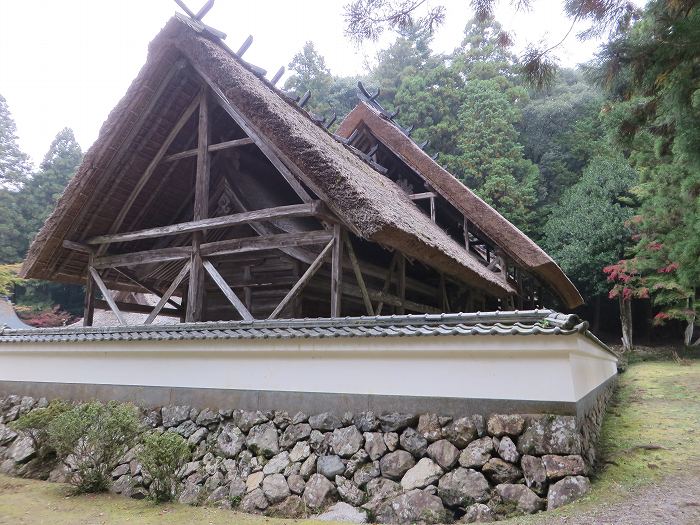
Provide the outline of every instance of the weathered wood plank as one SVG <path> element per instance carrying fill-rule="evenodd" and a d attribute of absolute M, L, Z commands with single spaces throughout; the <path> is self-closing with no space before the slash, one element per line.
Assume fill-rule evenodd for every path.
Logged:
<path fill-rule="evenodd" d="M 201 232 L 195 232 L 193 236 L 190 260 L 190 275 L 188 289 L 186 313 L 185 318 L 187 322 L 198 322 L 203 319 L 205 294 L 204 281 L 205 277 L 201 252 Z"/>
<path fill-rule="evenodd" d="M 387 293 L 392 283 L 394 270 L 399 256 L 400 255 L 398 251 L 395 251 L 386 274 L 381 292 L 383 294 Z M 377 315 L 381 315 L 382 309 L 383 309 L 384 301 L 380 299 L 378 303 L 375 311 Z"/>
<path fill-rule="evenodd" d="M 210 153 L 227 149 L 239 147 L 247 145 L 254 144 L 254 141 L 248 137 L 237 139 L 209 145 L 208 150 Z M 197 156 L 199 149 L 195 148 L 166 156 L 162 160 L 163 163 L 171 162 L 182 159 Z"/>
<path fill-rule="evenodd" d="M 62 246 L 67 249 L 90 255 L 94 255 L 94 249 L 89 246 L 76 242 L 67 240 L 63 240 Z"/>
<path fill-rule="evenodd" d="M 404 306 L 405 302 L 406 284 L 406 257 L 402 254 L 400 254 L 397 263 L 398 284 L 397 287 L 398 296 L 401 302 L 397 309 L 397 313 L 401 315 L 405 314 L 405 310 Z"/>
<path fill-rule="evenodd" d="M 222 228 L 237 225 L 248 224 L 252 222 L 264 220 L 310 216 L 316 215 L 322 207 L 320 201 L 315 201 L 311 203 L 282 206 L 250 211 L 212 218 L 190 221 L 182 223 L 130 232 L 96 236 L 87 240 L 87 244 L 100 244 L 133 241 L 179 234 L 210 229 Z M 89 251 L 89 247 L 84 247 Z"/>
<path fill-rule="evenodd" d="M 135 252 L 125 254 L 96 257 L 94 261 L 94 268 L 101 269 L 123 266 L 133 266 L 184 259 L 191 256 L 192 250 L 188 245 L 183 247 L 175 247 Z"/>
<path fill-rule="evenodd" d="M 210 275 L 219 288 L 236 310 L 243 320 L 247 321 L 251 321 L 254 319 L 245 305 L 228 285 L 223 278 L 210 261 L 204 259 L 203 265 L 208 274 Z"/>
<path fill-rule="evenodd" d="M 369 296 L 365 282 L 351 241 L 347 234 L 343 235 L 345 244 L 352 267 L 356 280 L 362 292 L 362 298 L 368 315 L 373 316 L 374 312 L 371 300 Z"/>
<path fill-rule="evenodd" d="M 208 103 L 208 89 L 203 89 L 200 95 L 198 130 L 198 143 L 197 162 L 195 182 L 195 191 L 193 219 L 196 221 L 208 218 L 210 171 L 210 158 L 208 150 L 210 138 L 210 123 Z"/>
<path fill-rule="evenodd" d="M 126 325 L 127 324 L 121 312 L 117 306 L 108 289 L 98 273 L 95 268 L 89 267 L 88 269 L 90 274 L 100 290 L 105 300 L 108 304 L 110 308 L 117 318 L 118 322 L 122 325 Z"/>
<path fill-rule="evenodd" d="M 429 198 L 435 198 L 436 194 L 433 192 L 425 192 L 421 193 L 410 194 L 409 197 L 412 200 L 421 200 Z"/>
<path fill-rule="evenodd" d="M 145 314 L 148 314 L 152 312 L 153 307 L 149 305 L 134 303 L 115 301 L 116 306 L 117 305 L 121 312 Z M 173 308 L 164 308 L 160 311 L 159 315 L 163 316 L 176 317 L 181 316 L 180 311 Z M 95 308 L 106 310 L 110 308 L 107 302 L 102 300 L 95 300 Z"/>
<path fill-rule="evenodd" d="M 342 239 L 342 231 L 340 225 L 334 225 L 333 230 L 333 242 L 331 280 L 331 317 L 339 317 L 341 314 L 342 292 L 342 250 L 343 246 Z"/>
<path fill-rule="evenodd" d="M 186 263 L 162 296 L 151 312 L 148 316 L 144 323 L 147 325 L 153 322 L 182 281 L 189 272 L 190 268 L 190 263 Z"/>
<path fill-rule="evenodd" d="M 173 128 L 170 132 L 147 168 L 137 182 L 115 220 L 110 229 L 110 233 L 114 233 L 120 229 L 126 217 L 138 196 L 155 171 L 167 150 L 182 128 L 187 122 L 198 106 L 201 98 L 197 96 L 193 100 L 180 117 Z M 97 253 L 100 255 L 105 254 L 106 246 L 101 246 Z"/>
<path fill-rule="evenodd" d="M 293 299 L 295 299 L 322 265 L 331 250 L 332 250 L 335 239 L 331 239 L 325 247 L 300 278 L 268 317 L 268 319 L 275 319 Z"/>
<path fill-rule="evenodd" d="M 83 326 L 92 326 L 94 318 L 95 298 L 95 294 L 94 283 L 89 269 L 86 276 L 86 279 L 84 305 Z M 92 267 L 93 260 L 93 256 L 91 253 L 88 265 L 88 269 Z"/>
<path fill-rule="evenodd" d="M 240 253 L 263 250 L 278 249 L 308 245 L 322 244 L 326 243 L 333 238 L 333 233 L 325 230 L 313 230 L 315 231 L 280 234 L 275 234 L 257 237 L 250 237 L 233 239 L 202 244 L 201 249 L 202 255 L 207 257 L 221 255 Z"/>

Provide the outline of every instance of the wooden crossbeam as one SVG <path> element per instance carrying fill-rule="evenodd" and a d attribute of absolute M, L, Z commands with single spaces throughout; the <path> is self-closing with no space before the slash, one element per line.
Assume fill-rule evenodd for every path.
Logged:
<path fill-rule="evenodd" d="M 344 237 L 345 244 L 352 267 L 356 280 L 362 292 L 362 298 L 368 315 L 373 316 L 374 312 L 372 304 L 361 270 L 360 266 L 350 239 L 346 233 L 343 237 Z"/>
<path fill-rule="evenodd" d="M 111 232 L 115 232 L 119 230 L 136 199 L 152 176 L 167 150 L 182 128 L 187 122 L 199 105 L 200 96 L 194 98 L 190 104 L 182 114 L 172 129 L 148 166 L 137 182 L 112 225 Z M 105 252 L 106 246 L 102 246 L 97 253 L 101 255 Z"/>
<path fill-rule="evenodd" d="M 394 305 L 397 309 L 401 308 L 422 313 L 442 313 L 441 309 L 428 305 L 400 298 L 393 294 L 370 289 L 368 289 L 368 293 L 371 299 L 375 301 L 379 301 L 383 304 Z M 352 285 L 346 283 L 343 287 L 343 293 L 347 295 L 362 298 L 362 292 L 358 286 Z"/>
<path fill-rule="evenodd" d="M 122 314 L 111 295 L 110 291 L 108 289 L 98 273 L 95 268 L 89 267 L 88 269 L 90 274 L 100 290 L 105 300 L 108 304 L 110 308 L 117 318 L 120 325 L 125 325 L 127 324 Z"/>
<path fill-rule="evenodd" d="M 326 243 L 333 238 L 333 233 L 325 230 L 313 230 L 315 231 L 293 233 L 277 234 L 255 237 L 250 237 L 233 239 L 202 244 L 201 249 L 202 256 L 214 256 L 241 253 L 252 251 L 275 249 L 280 249 L 308 245 L 322 244 Z"/>
<path fill-rule="evenodd" d="M 235 293 L 228 285 L 223 278 L 210 261 L 204 259 L 203 264 L 204 268 L 219 288 L 236 310 L 244 321 L 252 321 L 254 318 L 244 304 Z"/>
<path fill-rule="evenodd" d="M 190 263 L 186 263 L 162 296 L 145 321 L 144 324 L 148 325 L 153 322 L 177 288 L 190 271 Z"/>
<path fill-rule="evenodd" d="M 325 247 L 300 278 L 273 311 L 267 319 L 275 319 L 286 307 L 304 288 L 322 265 L 325 260 L 332 249 L 335 239 L 331 239 Z"/>
<path fill-rule="evenodd" d="M 98 269 L 102 269 L 123 266 L 132 266 L 185 259 L 191 256 L 192 250 L 188 245 L 183 247 L 173 247 L 108 256 L 96 257 L 94 261 L 94 267 Z"/>
<path fill-rule="evenodd" d="M 425 192 L 421 193 L 410 194 L 409 197 L 412 200 L 421 200 L 429 198 L 435 198 L 437 195 L 433 192 Z"/>
<path fill-rule="evenodd" d="M 154 308 L 150 305 L 118 301 L 114 301 L 122 313 L 123 312 L 145 314 L 150 314 Z M 159 315 L 163 316 L 178 317 L 181 315 L 179 310 L 172 308 L 164 308 L 160 311 Z M 106 310 L 110 309 L 108 303 L 102 300 L 95 300 L 95 308 Z"/>
<path fill-rule="evenodd" d="M 100 244 L 133 241 L 151 238 L 160 238 L 166 236 L 211 229 L 222 228 L 264 220 L 310 216 L 318 215 L 322 207 L 321 200 L 309 203 L 276 207 L 250 211 L 212 218 L 192 221 L 171 225 L 129 232 L 97 236 L 86 240 L 87 244 Z"/>
<path fill-rule="evenodd" d="M 255 143 L 250 137 L 244 137 L 246 138 L 236 139 L 207 146 L 210 153 L 227 149 L 239 147 Z M 166 163 L 186 158 L 192 157 L 197 155 L 199 149 L 195 148 L 166 156 L 162 159 L 162 163 Z"/>
<path fill-rule="evenodd" d="M 405 314 L 404 303 L 405 303 L 406 281 L 406 258 L 403 254 L 399 254 L 397 261 L 397 265 L 398 283 L 397 290 L 399 298 L 401 302 L 397 309 L 397 313 L 401 315 Z"/>
<path fill-rule="evenodd" d="M 271 146 L 244 116 L 230 103 L 228 99 L 220 89 L 202 69 L 196 64 L 191 64 L 208 85 L 214 95 L 217 102 L 245 132 L 254 141 L 256 145 L 275 167 L 303 202 L 311 202 L 312 198 L 302 185 L 292 173 L 287 165 L 283 163 L 279 156 Z"/>

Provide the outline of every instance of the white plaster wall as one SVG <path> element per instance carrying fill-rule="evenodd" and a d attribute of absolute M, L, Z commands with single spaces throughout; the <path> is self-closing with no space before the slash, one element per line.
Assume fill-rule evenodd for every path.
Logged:
<path fill-rule="evenodd" d="M 614 368 L 615 358 L 579 334 L 566 336 L 446 336 L 391 338 L 369 338 L 171 341 L 155 342 L 146 341 L 0 345 L 0 380 L 125 385 L 193 387 L 250 390 L 342 393 L 574 402 L 607 379 Z"/>

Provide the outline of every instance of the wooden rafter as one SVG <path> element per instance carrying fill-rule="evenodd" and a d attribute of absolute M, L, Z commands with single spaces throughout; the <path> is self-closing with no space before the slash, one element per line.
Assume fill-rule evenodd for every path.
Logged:
<path fill-rule="evenodd" d="M 322 265 L 332 249 L 335 239 L 331 239 L 321 252 L 291 289 L 273 311 L 267 319 L 275 319 L 293 299 L 295 299 Z"/>
<path fill-rule="evenodd" d="M 127 324 L 122 314 L 111 295 L 109 291 L 98 272 L 92 267 L 88 268 L 90 274 L 100 290 L 105 300 L 108 304 L 110 308 L 117 318 L 120 325 L 127 325 Z"/>
<path fill-rule="evenodd" d="M 145 321 L 144 324 L 151 324 L 155 319 L 180 284 L 190 271 L 190 264 L 186 263 L 162 296 Z"/>
<path fill-rule="evenodd" d="M 182 128 L 187 122 L 198 106 L 200 101 L 200 97 L 195 97 L 188 107 L 184 111 L 170 132 L 154 157 L 135 185 L 126 201 L 112 225 L 110 229 L 111 233 L 117 232 L 121 227 L 126 217 L 134 203 L 146 184 L 150 179 L 163 157 L 165 153 Z M 98 251 L 99 256 L 106 251 L 106 246 L 102 246 Z"/>
<path fill-rule="evenodd" d="M 204 268 L 219 288 L 236 310 L 243 320 L 248 321 L 252 321 L 254 318 L 244 304 L 235 293 L 228 285 L 223 278 L 210 261 L 204 259 L 203 264 Z"/>
<path fill-rule="evenodd" d="M 299 197 L 304 202 L 310 202 L 312 198 L 303 186 L 291 172 L 289 168 L 284 164 L 278 155 L 269 144 L 244 116 L 230 103 L 228 99 L 218 87 L 201 68 L 195 64 L 191 64 L 208 85 L 212 92 L 217 102 L 231 117 L 255 143 L 256 145 L 270 161 L 285 179 Z"/>
<path fill-rule="evenodd" d="M 345 233 L 344 238 L 345 244 L 352 267 L 355 277 L 362 294 L 362 298 L 368 315 L 374 315 L 374 312 L 372 304 L 362 273 L 361 269 L 349 236 Z"/>

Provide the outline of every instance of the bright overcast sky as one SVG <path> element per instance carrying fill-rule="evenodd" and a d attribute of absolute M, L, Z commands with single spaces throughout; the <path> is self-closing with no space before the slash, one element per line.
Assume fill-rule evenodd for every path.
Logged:
<path fill-rule="evenodd" d="M 148 43 L 178 8 L 172 0 L 0 0 L 0 92 L 7 100 L 17 125 L 20 145 L 36 164 L 40 163 L 55 134 L 63 127 L 71 127 L 84 150 L 92 144 L 109 112 L 123 95 L 145 61 Z M 307 40 L 313 40 L 334 74 L 362 73 L 364 63 L 376 53 L 378 46 L 366 46 L 360 51 L 348 43 L 343 34 L 343 6 L 348 0 L 256 0 L 252 2 L 218 0 L 205 19 L 208 24 L 228 34 L 227 43 L 235 50 L 250 33 L 255 39 L 245 58 L 273 74 L 282 65 L 286 65 Z M 513 12 L 507 1 L 502 1 L 496 18 L 516 36 L 516 51 L 543 38 L 554 42 L 568 30 L 569 22 L 561 12 L 562 0 L 536 0 L 534 11 L 526 14 Z M 458 45 L 470 11 L 466 0 L 430 0 L 433 4 L 442 3 L 447 7 L 447 22 L 438 31 L 434 44 L 435 51 L 448 52 Z M 571 66 L 591 58 L 597 46 L 594 42 L 582 43 L 571 37 L 558 53 L 562 63 Z M 196 11 L 205 0 L 186 0 L 187 5 Z"/>

